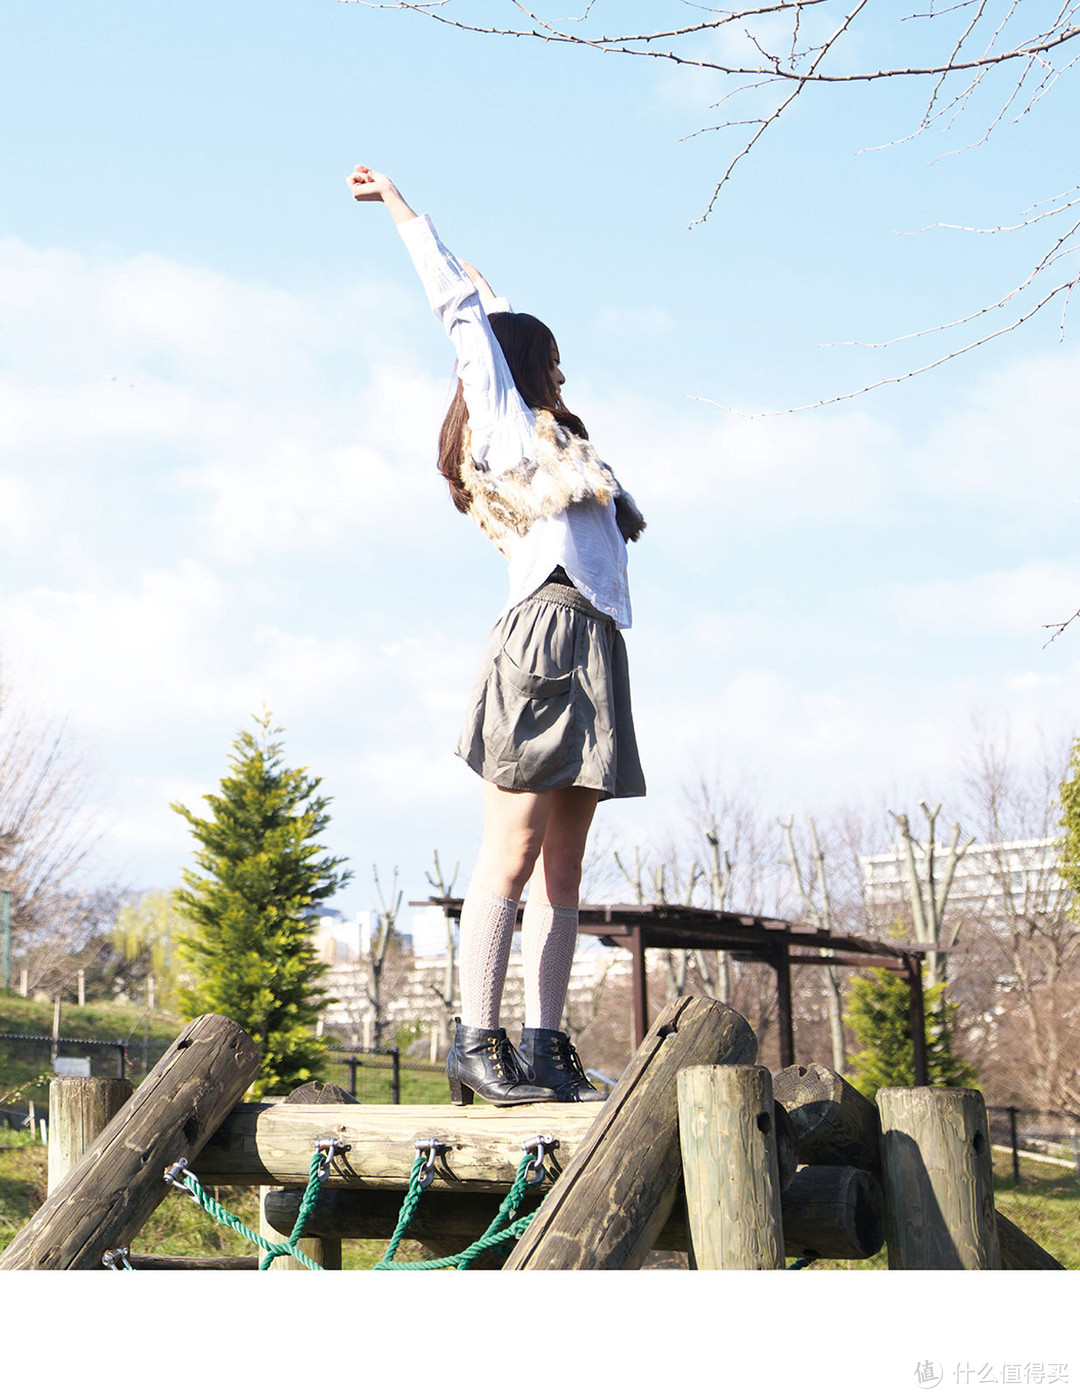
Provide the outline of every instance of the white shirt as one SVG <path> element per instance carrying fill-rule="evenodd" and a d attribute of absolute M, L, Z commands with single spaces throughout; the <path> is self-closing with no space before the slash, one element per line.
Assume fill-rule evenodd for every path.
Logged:
<path fill-rule="evenodd" d="M 476 288 L 455 257 L 441 243 L 427 215 L 397 225 L 433 309 L 441 321 L 457 353 L 457 372 L 468 408 L 472 457 L 495 476 L 515 470 L 521 461 L 535 453 L 536 428 L 534 415 L 520 396 Z M 585 598 L 599 610 L 612 617 L 620 629 L 629 629 L 632 619 L 627 574 L 627 550 L 616 522 L 615 505 L 590 501 L 574 504 L 555 516 L 538 519 L 524 536 L 510 534 L 503 544 L 508 553 L 510 587 L 504 613 L 540 587 L 558 565 L 562 567 Z M 509 310 L 509 304 L 501 299 L 486 309 Z"/>

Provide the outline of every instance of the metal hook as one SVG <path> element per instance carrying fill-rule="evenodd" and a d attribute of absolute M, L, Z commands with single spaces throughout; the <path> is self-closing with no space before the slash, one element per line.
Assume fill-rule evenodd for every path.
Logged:
<path fill-rule="evenodd" d="M 178 1176 L 191 1174 L 187 1170 L 188 1158 L 179 1158 L 173 1165 L 165 1170 L 164 1179 L 170 1184 L 179 1189 L 190 1193 L 191 1189 L 186 1180 L 180 1180 Z"/>
<path fill-rule="evenodd" d="M 114 1249 L 106 1250 L 102 1256 L 102 1263 L 106 1268 L 117 1271 L 126 1270 L 133 1270 L 128 1262 L 129 1250 L 126 1246 Z"/>
<path fill-rule="evenodd" d="M 427 1151 L 427 1160 L 419 1176 L 419 1184 L 421 1188 L 425 1188 L 431 1184 L 434 1178 L 436 1161 L 439 1153 L 446 1150 L 446 1144 L 434 1138 L 418 1139 L 415 1144 L 417 1153 L 421 1155 Z"/>
<path fill-rule="evenodd" d="M 316 1175 L 321 1185 L 329 1178 L 331 1163 L 336 1153 L 342 1155 L 349 1150 L 349 1144 L 341 1138 L 333 1137 L 316 1139 L 314 1146 L 316 1151 L 326 1151 L 325 1159 Z"/>
<path fill-rule="evenodd" d="M 527 1171 L 525 1177 L 525 1184 L 532 1186 L 542 1185 L 548 1172 L 544 1164 L 545 1148 L 550 1148 L 558 1146 L 558 1142 L 552 1134 L 548 1133 L 536 1136 L 522 1143 L 523 1150 L 527 1153 L 532 1151 L 536 1152 L 536 1161 Z"/>

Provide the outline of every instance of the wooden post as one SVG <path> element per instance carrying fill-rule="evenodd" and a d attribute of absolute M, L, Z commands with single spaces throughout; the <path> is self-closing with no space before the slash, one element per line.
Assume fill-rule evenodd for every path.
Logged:
<path fill-rule="evenodd" d="M 59 1077 L 51 1079 L 49 1091 L 48 1194 L 52 1194 L 114 1115 L 131 1097 L 134 1088 L 129 1080 L 109 1078 L 70 1078 Z"/>
<path fill-rule="evenodd" d="M 818 1064 L 790 1065 L 773 1075 L 774 1100 L 785 1108 L 796 1137 L 798 1158 L 803 1164 L 850 1166 L 879 1173 L 881 1168 L 879 1118 L 878 1109 L 832 1069 Z"/>
<path fill-rule="evenodd" d="M 285 1099 L 286 1103 L 324 1104 L 356 1103 L 355 1097 L 337 1085 L 312 1081 L 294 1089 Z M 342 1253 L 340 1239 L 309 1238 L 304 1240 L 302 1251 L 315 1263 L 327 1270 L 342 1270 Z M 259 1189 L 260 1207 L 258 1233 L 270 1243 L 287 1242 L 292 1228 L 280 1233 L 269 1221 L 266 1210 L 266 1201 L 271 1188 L 264 1186 Z M 304 1264 L 291 1255 L 286 1254 L 276 1257 L 265 1271 L 309 1271 Z M 263 1263 L 267 1255 L 266 1250 L 259 1249 L 259 1264 Z"/>
<path fill-rule="evenodd" d="M 790 970 L 790 945 L 785 941 L 777 947 L 772 963 L 777 981 L 777 1025 L 780 1065 L 790 1064 L 795 1059 L 794 1026 Z"/>
<path fill-rule="evenodd" d="M 975 1090 L 934 1087 L 894 1087 L 880 1089 L 877 1098 L 881 1116 L 887 1239 L 890 1269 L 1000 1269 L 1001 1263 L 994 1208 L 990 1142 L 983 1096 Z"/>
<path fill-rule="evenodd" d="M 260 1055 L 249 1036 L 236 1024 L 220 1015 L 205 1015 L 189 1023 L 125 1107 L 120 1110 L 46 1202 L 0 1256 L 0 1270 L 98 1269 L 105 1250 L 128 1246 L 170 1188 L 163 1173 L 181 1157 L 193 1159 L 257 1075 Z"/>
<path fill-rule="evenodd" d="M 752 1063 L 757 1054 L 757 1041 L 749 1025 L 734 1010 L 706 998 L 683 997 L 669 1004 L 657 1018 L 582 1142 L 505 1264 L 504 1270 L 614 1270 L 639 1268 L 671 1212 L 680 1183 L 677 1088 L 678 1070 L 695 1064 Z"/>
<path fill-rule="evenodd" d="M 865 1259 L 877 1253 L 884 1243 L 885 1232 L 883 1192 L 876 1178 L 868 1172 L 850 1166 L 804 1166 L 781 1197 L 785 1251 L 788 1256 L 807 1256 L 834 1259 Z"/>
<path fill-rule="evenodd" d="M 696 1266 L 700 1269 L 775 1269 L 784 1267 L 784 1245 L 770 1071 L 759 1066 L 700 1066 L 683 1069 L 678 1076 L 678 1118 L 689 1227 Z"/>
<path fill-rule="evenodd" d="M 342 1266 L 342 1248 L 340 1239 L 307 1237 L 301 1240 L 299 1247 L 315 1263 L 327 1270 L 340 1270 Z M 257 1232 L 270 1243 L 286 1242 L 290 1232 L 279 1232 L 269 1221 L 266 1210 L 266 1198 L 271 1192 L 270 1186 L 259 1188 L 260 1208 Z M 309 1271 L 303 1263 L 290 1254 L 277 1256 L 265 1271 Z M 266 1258 L 266 1251 L 259 1249 L 259 1265 Z"/>
<path fill-rule="evenodd" d="M 632 989 L 633 1035 L 635 1047 L 640 1046 L 644 1040 L 648 1031 L 649 1022 L 648 1005 L 648 978 L 643 934 L 640 926 L 635 926 L 630 931 L 629 948 L 632 960 Z"/>

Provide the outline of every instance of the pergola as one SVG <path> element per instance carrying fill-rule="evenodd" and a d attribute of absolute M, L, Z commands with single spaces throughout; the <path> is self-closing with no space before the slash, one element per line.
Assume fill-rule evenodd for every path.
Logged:
<path fill-rule="evenodd" d="M 635 1045 L 643 1041 L 650 1023 L 645 955 L 650 949 L 728 951 L 736 960 L 762 963 L 774 968 L 777 986 L 779 1050 L 782 1067 L 796 1062 L 791 985 L 792 966 L 883 967 L 894 971 L 907 982 L 910 996 L 910 1022 L 914 1053 L 915 1086 L 927 1084 L 927 1058 L 922 989 L 922 962 L 930 947 L 836 935 L 812 924 L 676 905 L 582 905 L 578 932 L 597 937 L 604 946 L 625 948 L 631 955 L 633 1020 Z M 442 906 L 448 917 L 459 919 L 463 900 L 438 898 L 425 901 Z"/>

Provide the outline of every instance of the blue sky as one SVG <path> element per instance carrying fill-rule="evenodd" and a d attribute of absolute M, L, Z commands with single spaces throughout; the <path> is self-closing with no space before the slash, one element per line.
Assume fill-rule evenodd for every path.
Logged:
<path fill-rule="evenodd" d="M 722 137 L 679 139 L 707 123 L 715 89 L 698 75 L 594 54 L 465 36 L 414 17 L 327 1 L 170 5 L 5 3 L 0 108 L 9 139 L 0 148 L 0 658 L 13 695 L 88 755 L 101 876 L 141 887 L 173 884 L 191 849 L 171 801 L 194 802 L 219 781 L 232 737 L 266 704 L 286 731 L 287 756 L 320 774 L 335 806 L 328 839 L 357 872 L 345 908 L 371 902 L 370 867 L 399 867 L 407 898 L 425 897 L 432 850 L 468 869 L 479 837 L 479 791 L 451 750 L 479 651 L 506 591 L 501 558 L 446 502 L 431 457 L 452 361 L 388 217 L 349 200 L 343 179 L 357 160 L 388 170 L 457 251 L 559 336 L 568 397 L 651 521 L 631 559 L 636 621 L 628 640 L 649 798 L 604 808 L 600 830 L 622 845 L 662 843 L 701 770 L 784 815 L 952 794 L 974 713 L 1010 730 L 1019 753 L 1076 728 L 1077 630 L 1044 649 L 1044 628 L 1080 606 L 1076 529 L 1077 351 L 1048 318 L 924 378 L 810 413 L 749 419 L 737 414 L 810 403 L 919 363 L 920 345 L 886 353 L 823 345 L 890 338 L 969 311 L 1025 276 L 1036 242 L 942 231 L 900 236 L 935 221 L 997 225 L 1067 185 L 1077 104 L 1068 89 L 967 156 L 933 161 L 958 135 L 859 153 L 909 132 L 920 109 L 913 91 L 880 88 L 822 94 L 763 142 L 707 223 L 694 226 L 723 162 Z"/>

